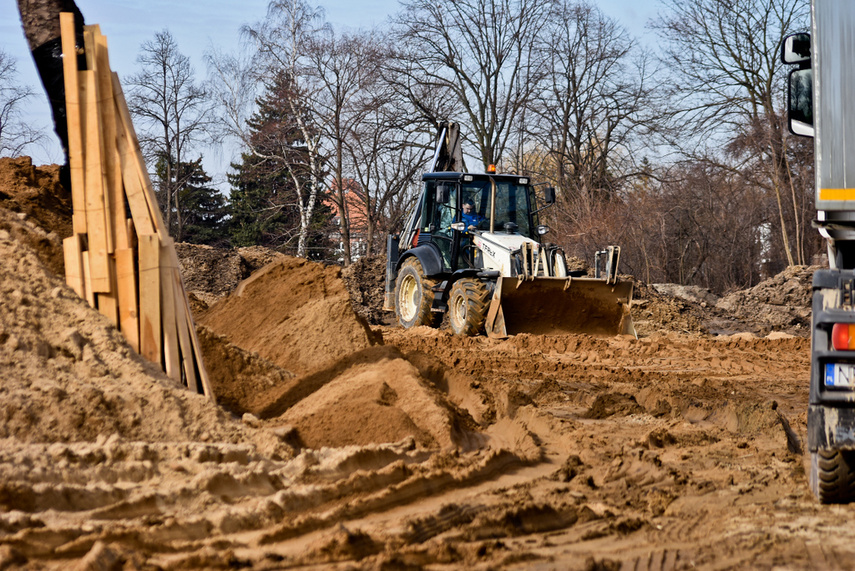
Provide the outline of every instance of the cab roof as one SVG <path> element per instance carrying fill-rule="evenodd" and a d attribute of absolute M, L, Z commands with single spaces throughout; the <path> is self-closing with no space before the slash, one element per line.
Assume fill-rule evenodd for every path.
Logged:
<path fill-rule="evenodd" d="M 491 178 L 497 181 L 504 181 L 519 184 L 529 184 L 530 177 L 511 174 L 464 173 L 460 172 L 430 172 L 422 174 L 422 180 L 453 180 L 458 181 L 463 180 L 463 177 L 473 177 L 469 180 L 481 180 L 485 181 Z"/>

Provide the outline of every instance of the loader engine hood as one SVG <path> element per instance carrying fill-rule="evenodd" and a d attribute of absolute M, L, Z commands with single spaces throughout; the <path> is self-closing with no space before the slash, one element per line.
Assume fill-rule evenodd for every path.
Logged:
<path fill-rule="evenodd" d="M 475 236 L 473 241 L 476 247 L 483 253 L 484 269 L 499 270 L 502 276 L 510 277 L 512 265 L 511 253 L 520 249 L 522 244 L 527 242 L 534 244 L 534 248 L 539 248 L 540 244 L 534 240 L 519 234 L 483 232 Z"/>

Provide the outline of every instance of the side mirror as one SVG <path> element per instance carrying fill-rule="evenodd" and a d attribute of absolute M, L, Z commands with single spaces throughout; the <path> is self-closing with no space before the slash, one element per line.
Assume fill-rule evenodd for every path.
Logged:
<path fill-rule="evenodd" d="M 788 77 L 788 96 L 787 100 L 788 112 L 788 124 L 790 132 L 796 135 L 813 137 L 815 133 L 813 115 L 812 80 L 812 68 L 792 70 Z"/>
<path fill-rule="evenodd" d="M 781 46 L 781 61 L 785 64 L 798 64 L 809 63 L 811 59 L 811 37 L 809 33 L 795 33 L 785 37 Z"/>
<path fill-rule="evenodd" d="M 451 186 L 444 184 L 438 184 L 436 187 L 435 202 L 438 204 L 447 204 L 450 202 Z"/>
<path fill-rule="evenodd" d="M 544 202 L 547 204 L 554 204 L 556 200 L 555 188 L 550 186 L 546 186 L 544 190 Z"/>

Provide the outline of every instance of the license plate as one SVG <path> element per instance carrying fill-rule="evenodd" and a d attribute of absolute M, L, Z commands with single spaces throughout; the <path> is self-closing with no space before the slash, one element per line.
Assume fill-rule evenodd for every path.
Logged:
<path fill-rule="evenodd" d="M 827 363 L 825 366 L 825 386 L 836 387 L 851 387 L 855 386 L 855 364 L 843 363 Z"/>

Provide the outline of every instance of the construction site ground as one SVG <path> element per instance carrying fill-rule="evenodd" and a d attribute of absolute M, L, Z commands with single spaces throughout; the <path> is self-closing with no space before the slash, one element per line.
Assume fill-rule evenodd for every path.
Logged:
<path fill-rule="evenodd" d="M 343 270 L 255 248 L 228 251 L 179 243 L 178 248 L 217 405 L 170 380 L 126 345 L 121 334 L 63 283 L 61 239 L 70 233 L 70 203 L 57 181 L 57 167 L 33 167 L 26 158 L 0 163 L 0 569 L 100 570 L 246 569 L 855 569 L 851 525 L 855 506 L 820 506 L 808 491 L 806 437 L 809 366 L 810 267 L 793 267 L 752 288 L 720 297 L 696 288 L 638 283 L 632 313 L 639 335 L 611 337 L 518 335 L 504 340 L 455 337 L 447 327 L 400 329 L 381 311 L 383 260 L 367 258 Z"/>

